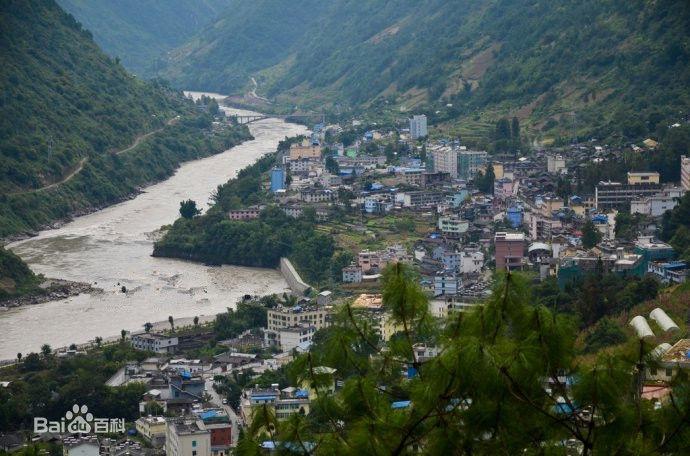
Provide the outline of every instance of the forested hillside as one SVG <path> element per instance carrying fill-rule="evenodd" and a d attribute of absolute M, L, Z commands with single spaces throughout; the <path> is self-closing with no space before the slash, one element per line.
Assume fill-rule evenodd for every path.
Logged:
<path fill-rule="evenodd" d="M 110 56 L 119 58 L 127 69 L 141 76 L 151 75 L 155 70 L 158 59 L 168 51 L 182 45 L 197 32 L 217 18 L 222 11 L 230 4 L 229 0 L 57 0 L 64 10 L 72 14 L 84 27 L 92 32 L 96 43 Z"/>
<path fill-rule="evenodd" d="M 211 117 L 197 108 L 181 94 L 159 83 L 147 83 L 133 77 L 117 62 L 104 54 L 92 40 L 90 32 L 84 30 L 52 0 L 2 0 L 0 4 L 0 94 L 0 238 L 37 229 L 55 220 L 123 199 L 145 184 L 165 178 L 183 161 L 223 150 L 248 136 L 247 128 L 234 128 L 217 135 L 209 135 Z"/>
<path fill-rule="evenodd" d="M 178 86 L 232 93 L 247 91 L 252 74 L 259 82 L 258 92 L 287 106 L 314 107 L 322 103 L 342 109 L 370 106 L 372 102 L 386 100 L 391 106 L 439 111 L 439 119 L 491 120 L 506 114 L 519 116 L 530 130 L 573 134 L 620 135 L 634 139 L 653 131 L 657 123 L 686 112 L 689 105 L 690 5 L 686 0 L 581 0 L 553 0 L 545 3 L 532 0 L 432 0 L 423 2 L 370 0 L 364 1 L 340 0 L 332 2 L 235 2 L 224 17 L 172 54 L 167 67 L 160 73 Z"/>

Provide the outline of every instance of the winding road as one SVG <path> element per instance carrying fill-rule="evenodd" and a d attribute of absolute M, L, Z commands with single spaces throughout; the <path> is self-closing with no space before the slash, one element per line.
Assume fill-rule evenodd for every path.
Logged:
<path fill-rule="evenodd" d="M 10 193 L 10 195 L 26 194 L 35 193 L 51 189 L 67 182 L 81 172 L 88 161 L 88 156 L 80 159 L 76 167 L 68 174 L 58 181 L 39 188 L 15 192 Z M 166 122 L 164 126 L 147 133 L 138 135 L 130 146 L 120 150 L 112 152 L 115 155 L 119 155 L 131 151 L 144 141 L 153 135 L 159 133 L 166 127 L 175 123 L 179 119 L 179 115 Z"/>

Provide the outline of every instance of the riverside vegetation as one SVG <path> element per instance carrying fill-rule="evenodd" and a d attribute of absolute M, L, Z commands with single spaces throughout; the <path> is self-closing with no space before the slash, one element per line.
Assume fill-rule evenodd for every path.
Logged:
<path fill-rule="evenodd" d="M 258 219 L 243 221 L 228 220 L 227 211 L 271 201 L 268 191 L 263 188 L 266 178 L 265 174 L 275 164 L 276 154 L 272 153 L 239 172 L 236 178 L 219 187 L 213 195 L 214 205 L 204 214 L 196 217 L 193 212 L 181 217 L 171 226 L 167 228 L 163 237 L 155 243 L 153 255 L 188 259 L 213 264 L 229 264 L 259 267 L 277 267 L 281 257 L 288 257 L 306 281 L 316 283 L 322 282 L 330 278 L 330 263 L 336 249 L 332 236 L 315 231 L 315 213 L 306 209 L 303 215 L 295 219 L 286 215 L 280 208 L 269 206 L 263 211 Z M 293 138 L 279 142 L 278 151 L 288 150 L 291 143 L 300 138 Z"/>

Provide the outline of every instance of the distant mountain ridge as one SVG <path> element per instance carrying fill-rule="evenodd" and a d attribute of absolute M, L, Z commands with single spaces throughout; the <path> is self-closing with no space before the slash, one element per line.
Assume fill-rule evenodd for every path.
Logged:
<path fill-rule="evenodd" d="M 84 27 L 92 32 L 95 42 L 109 55 L 120 60 L 127 69 L 138 75 L 146 77 L 155 73 L 157 62 L 166 52 L 184 44 L 197 32 L 214 21 L 231 4 L 231 0 L 56 0 L 64 10 L 75 16 Z"/>
<path fill-rule="evenodd" d="M 445 119 L 493 119 L 505 115 L 517 115 L 531 130 L 636 137 L 651 132 L 659 121 L 686 111 L 690 104 L 690 2 L 683 0 L 552 0 L 544 3 L 534 0 L 431 0 L 420 2 L 401 0 L 353 0 L 282 2 L 269 0 L 249 2 L 234 0 L 227 13 L 212 26 L 203 29 L 188 43 L 169 54 L 168 62 L 159 74 L 181 87 L 237 93 L 247 90 L 250 75 L 259 81 L 258 93 L 291 106 L 372 107 L 384 101 L 409 108 L 425 108 Z"/>

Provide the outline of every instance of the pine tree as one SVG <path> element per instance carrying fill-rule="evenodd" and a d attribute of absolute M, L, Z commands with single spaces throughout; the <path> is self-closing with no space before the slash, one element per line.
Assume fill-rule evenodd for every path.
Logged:
<path fill-rule="evenodd" d="M 619 352 L 603 353 L 585 363 L 579 358 L 576 346 L 577 328 L 573 320 L 534 303 L 526 277 L 512 273 L 498 275 L 491 297 L 472 311 L 449 317 L 443 326 L 430 315 L 426 298 L 412 269 L 399 263 L 386 269 L 383 279 L 383 314 L 362 311 L 347 304 L 340 309 L 335 323 L 308 353 L 298 356 L 289 368 L 293 384 L 307 384 L 316 395 L 309 415 L 295 414 L 285 421 L 277 421 L 269 407 L 257 407 L 250 428 L 236 454 L 253 454 L 259 441 L 272 440 L 277 447 L 309 454 L 565 454 L 564 443 L 569 442 L 584 455 L 642 453 L 678 454 L 690 444 L 690 396 L 687 381 L 674 386 L 672 403 L 657 410 L 640 399 L 640 386 L 650 347 L 636 341 Z M 421 342 L 440 351 L 435 357 L 418 357 L 415 348 Z M 382 340 L 378 317 L 398 331 L 388 340 Z M 317 366 L 335 367 L 336 374 L 324 374 Z M 331 387 L 336 379 L 344 383 L 334 394 Z"/>

